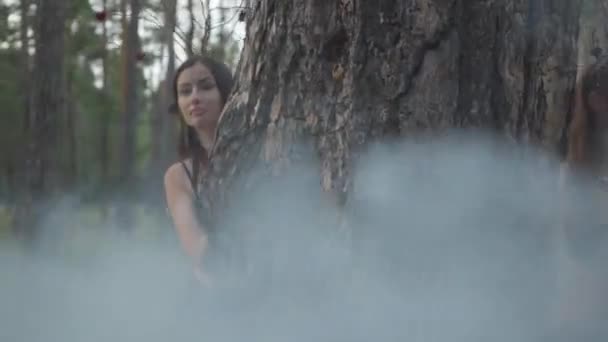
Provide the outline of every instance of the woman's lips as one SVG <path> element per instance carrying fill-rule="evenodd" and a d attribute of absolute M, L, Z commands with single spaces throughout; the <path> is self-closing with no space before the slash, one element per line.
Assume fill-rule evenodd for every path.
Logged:
<path fill-rule="evenodd" d="M 192 109 L 190 113 L 191 113 L 191 116 L 196 117 L 204 116 L 206 114 L 206 110 L 202 108 L 194 108 L 196 109 Z"/>

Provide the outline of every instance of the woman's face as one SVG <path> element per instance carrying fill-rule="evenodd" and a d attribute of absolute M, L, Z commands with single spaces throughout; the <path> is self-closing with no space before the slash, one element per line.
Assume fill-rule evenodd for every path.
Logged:
<path fill-rule="evenodd" d="M 219 119 L 223 105 L 221 95 L 219 89 L 216 84 L 215 78 L 207 67 L 201 63 L 197 63 L 183 70 L 178 77 L 177 82 L 177 103 L 181 114 L 187 125 L 197 129 L 214 129 Z"/>

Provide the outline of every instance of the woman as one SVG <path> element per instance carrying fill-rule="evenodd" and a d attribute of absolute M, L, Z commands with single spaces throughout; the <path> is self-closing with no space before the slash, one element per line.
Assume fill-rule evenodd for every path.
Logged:
<path fill-rule="evenodd" d="M 608 174 L 608 58 L 603 57 L 584 71 L 577 85 L 575 107 L 569 134 L 566 162 L 562 170 L 562 189 L 565 193 L 562 213 L 564 216 L 559 236 L 558 299 L 558 325 L 563 333 L 579 340 L 601 338 L 607 331 L 604 326 L 608 319 L 608 236 L 608 185 L 606 181 Z"/>
<path fill-rule="evenodd" d="M 206 200 L 200 190 L 199 185 L 207 170 L 209 153 L 215 141 L 216 128 L 219 118 L 233 85 L 233 77 L 227 66 L 208 57 L 194 56 L 184 62 L 176 71 L 172 86 L 174 104 L 171 107 L 171 112 L 179 117 L 180 124 L 179 151 L 180 161 L 170 166 L 164 175 L 164 181 L 167 204 L 179 239 L 186 253 L 194 264 L 195 275 L 202 282 L 208 285 L 209 279 L 202 263 L 208 255 L 209 237 L 209 224 L 204 219 L 203 211 L 208 208 Z"/>

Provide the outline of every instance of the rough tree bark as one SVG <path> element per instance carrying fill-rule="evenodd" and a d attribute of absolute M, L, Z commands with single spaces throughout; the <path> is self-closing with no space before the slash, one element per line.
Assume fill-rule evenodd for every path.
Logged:
<path fill-rule="evenodd" d="M 550 247 L 541 231 L 548 223 L 536 215 L 537 206 L 526 202 L 520 191 L 496 187 L 492 174 L 484 185 L 495 195 L 472 209 L 458 206 L 476 200 L 463 188 L 441 192 L 441 187 L 461 186 L 458 178 L 455 182 L 449 166 L 421 158 L 422 175 L 440 173 L 444 183 L 416 179 L 398 167 L 395 176 L 379 186 L 396 187 L 399 197 L 380 189 L 379 199 L 358 197 L 360 159 L 376 142 L 430 135 L 470 128 L 492 132 L 517 144 L 541 146 L 549 156 L 561 153 L 576 73 L 576 46 L 580 0 L 497 1 L 471 0 L 288 1 L 254 0 L 247 14 L 247 35 L 238 68 L 236 87 L 221 117 L 204 193 L 210 196 L 219 232 L 238 230 L 234 236 L 244 236 L 247 268 L 278 276 L 261 276 L 262 287 L 278 293 L 291 286 L 272 283 L 300 279 L 296 288 L 312 288 L 355 264 L 374 264 L 372 275 L 392 280 L 389 287 L 404 295 L 389 305 L 401 316 L 417 301 L 412 293 L 433 297 L 412 312 L 412 320 L 434 317 L 420 324 L 431 336 L 437 329 L 431 322 L 442 315 L 429 309 L 441 302 L 442 307 L 459 295 L 444 302 L 435 300 L 460 286 L 451 286 L 461 278 L 451 272 L 473 275 L 462 288 L 487 288 L 495 318 L 505 330 L 490 328 L 492 336 L 503 336 L 503 340 L 527 340 L 512 336 L 514 331 L 533 331 L 545 323 L 541 314 L 547 304 L 552 265 L 544 260 Z M 333 251 L 323 255 L 326 241 L 347 241 L 344 268 Z M 321 234 L 345 223 L 353 239 L 327 239 Z M 312 165 L 322 185 L 312 184 L 306 166 L 310 147 L 318 165 Z M 334 287 L 346 293 L 357 280 L 348 275 Z M 513 173 L 512 164 L 489 163 L 492 171 Z M 505 202 L 522 210 L 516 213 L 504 209 Z M 401 155 L 388 156 L 408 165 Z M 383 178 L 385 174 L 374 174 L 368 180 Z M 464 173 L 476 173 L 478 163 Z M 445 259 L 457 259 L 471 255 L 454 264 Z M 404 179 L 410 187 L 399 186 Z M 513 327 L 507 320 L 518 321 Z"/>
<path fill-rule="evenodd" d="M 539 144 L 552 153 L 558 153 L 562 147 L 576 69 L 576 44 L 580 0 L 498 1 L 469 0 L 363 1 L 346 0 L 326 1 L 310 0 L 298 2 L 271 0 L 254 1 L 248 12 L 247 35 L 238 70 L 236 88 L 221 118 L 207 190 L 221 208 L 235 189 L 236 179 L 250 171 L 254 165 L 266 165 L 275 170 L 293 157 L 291 150 L 294 141 L 304 139 L 313 140 L 322 165 L 320 172 L 322 188 L 343 198 L 351 190 L 350 169 L 358 152 L 373 140 L 424 132 L 436 132 L 455 127 L 474 127 L 490 129 L 514 140 Z"/>

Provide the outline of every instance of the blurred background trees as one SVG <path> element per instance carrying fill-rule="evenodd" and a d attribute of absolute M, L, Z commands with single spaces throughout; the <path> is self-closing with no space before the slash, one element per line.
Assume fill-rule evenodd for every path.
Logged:
<path fill-rule="evenodd" d="M 168 114 L 171 78 L 177 65 L 191 54 L 202 51 L 222 59 L 232 67 L 236 66 L 244 33 L 238 18 L 242 5 L 240 0 L 73 0 L 67 1 L 45 0 L 2 0 L 0 4 L 0 101 L 2 105 L 0 121 L 0 230 L 5 236 L 14 234 L 27 240 L 35 237 L 48 218 L 46 208 L 56 208 L 61 203 L 70 203 L 86 221 L 123 228 L 134 227 L 134 220 L 161 218 L 165 216 L 162 189 L 162 172 L 175 158 L 177 121 Z M 75 212 L 73 225 L 80 225 Z"/>

